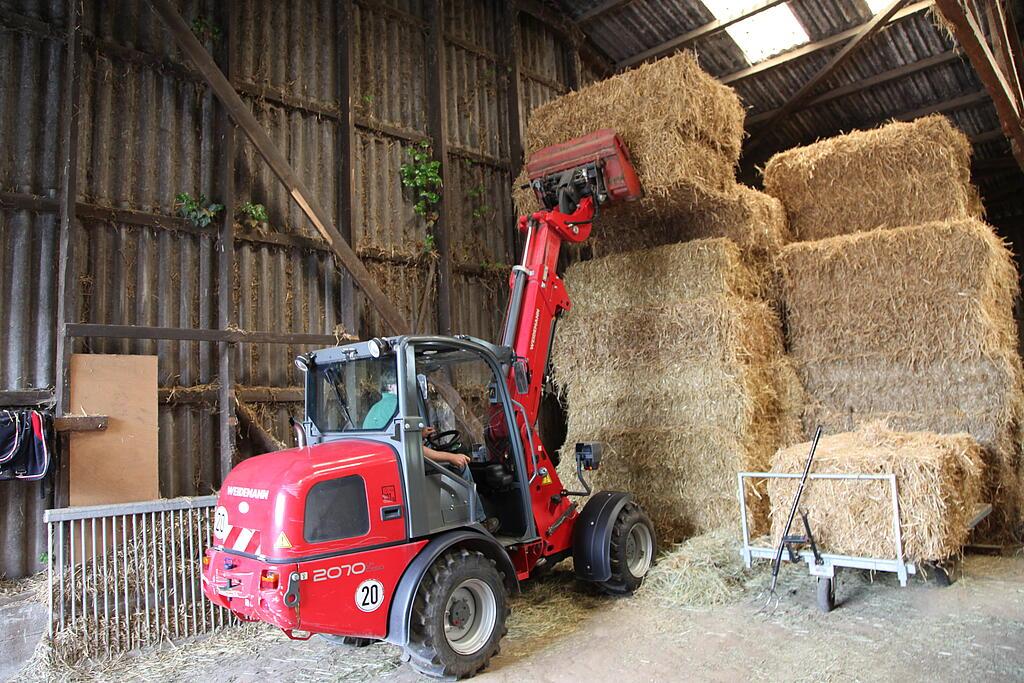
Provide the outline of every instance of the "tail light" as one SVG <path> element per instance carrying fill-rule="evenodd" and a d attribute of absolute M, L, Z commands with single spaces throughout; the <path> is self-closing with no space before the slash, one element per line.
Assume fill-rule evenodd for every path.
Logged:
<path fill-rule="evenodd" d="M 204 569 L 208 568 L 210 564 L 210 558 L 207 554 L 202 557 L 202 565 Z"/>
<path fill-rule="evenodd" d="M 279 584 L 279 574 L 274 570 L 262 570 L 260 578 L 260 590 L 274 590 L 278 588 Z"/>

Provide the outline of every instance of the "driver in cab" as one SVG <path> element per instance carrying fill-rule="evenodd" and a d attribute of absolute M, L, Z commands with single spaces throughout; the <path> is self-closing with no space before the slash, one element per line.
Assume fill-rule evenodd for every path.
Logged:
<path fill-rule="evenodd" d="M 386 373 L 382 378 L 383 385 L 380 398 L 369 410 L 363 420 L 361 429 L 378 430 L 385 429 L 398 408 L 398 401 L 396 379 L 391 373 Z M 470 457 L 464 454 L 440 451 L 423 444 L 423 453 L 427 459 L 440 464 L 449 464 L 467 473 Z M 425 427 L 421 432 L 425 440 L 437 431 L 434 427 Z"/>

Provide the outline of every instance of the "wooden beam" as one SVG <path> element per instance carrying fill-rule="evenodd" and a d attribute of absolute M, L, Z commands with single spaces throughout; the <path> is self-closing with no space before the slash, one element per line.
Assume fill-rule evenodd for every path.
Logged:
<path fill-rule="evenodd" d="M 1004 25 L 1006 29 L 1007 48 L 1011 56 L 1016 69 L 1016 78 L 1019 85 L 1024 86 L 1024 50 L 1022 50 L 1019 31 L 1014 16 L 1011 11 L 1009 21 L 1005 21 L 1005 13 L 1004 16 Z M 996 0 L 1004 10 L 1005 12 L 1005 8 L 1003 0 Z M 1024 97 L 1024 91 L 1021 96 Z"/>
<path fill-rule="evenodd" d="M 1014 170 L 1019 171 L 1020 169 L 1015 159 L 1008 157 L 1001 158 L 981 159 L 976 159 L 972 160 L 972 171 L 979 173 L 1000 172 Z"/>
<path fill-rule="evenodd" d="M 723 20 L 714 20 L 685 33 L 632 56 L 617 63 L 615 67 L 619 70 L 678 51 L 699 40 L 722 31 L 759 13 L 784 3 L 789 0 L 763 0 L 736 16 Z"/>
<path fill-rule="evenodd" d="M 991 129 L 993 130 L 984 131 L 980 133 L 969 136 L 970 142 L 974 145 L 1007 139 L 1002 129 Z"/>
<path fill-rule="evenodd" d="M 606 1 L 585 12 L 575 19 L 576 25 L 582 25 L 593 21 L 603 16 L 632 2 L 634 0 L 606 0 Z"/>
<path fill-rule="evenodd" d="M 222 200 L 225 207 L 219 231 L 218 250 L 218 324 L 221 329 L 229 329 L 234 323 L 232 313 L 232 294 L 234 286 L 235 235 L 234 228 L 235 185 L 234 179 L 237 136 L 230 112 L 222 105 L 218 107 L 217 132 L 219 139 L 219 182 Z M 219 482 L 223 483 L 234 465 L 236 456 L 235 371 L 238 350 L 226 341 L 218 344 L 218 380 Z M 225 18 L 224 35 L 220 43 L 220 66 L 229 81 L 233 79 L 236 63 L 233 31 L 238 24 L 234 0 L 224 0 L 222 11 Z"/>
<path fill-rule="evenodd" d="M 252 332 L 236 329 L 220 330 L 200 328 L 183 328 L 82 323 L 73 323 L 65 325 L 67 336 L 77 338 L 105 338 L 147 340 L 183 341 L 217 343 L 222 342 L 235 344 L 240 343 L 306 345 L 333 345 L 337 343 L 335 335 L 319 334 L 265 332 Z"/>
<path fill-rule="evenodd" d="M 336 4 L 337 60 L 339 127 L 337 133 L 336 164 L 339 170 L 336 205 L 340 233 L 348 244 L 352 245 L 355 218 L 354 203 L 356 178 L 354 161 L 357 142 L 355 116 L 353 101 L 353 83 L 355 67 L 355 17 L 353 0 L 342 0 Z M 347 272 L 342 274 L 341 293 L 341 307 L 342 325 L 348 333 L 359 335 L 359 315 L 355 289 L 351 276 Z"/>
<path fill-rule="evenodd" d="M 0 407 L 8 408 L 17 407 L 30 407 L 45 404 L 52 403 L 54 399 L 54 392 L 48 389 L 24 389 L 22 390 L 0 390 Z"/>
<path fill-rule="evenodd" d="M 67 324 L 76 319 L 78 286 L 74 251 L 77 229 L 76 205 L 77 191 L 77 157 L 79 134 L 80 89 L 82 44 L 81 29 L 82 8 L 81 0 L 67 0 L 67 26 L 61 119 L 61 138 L 63 146 L 61 154 L 59 210 L 60 220 L 58 270 L 58 295 L 56 327 L 56 360 L 55 399 L 56 409 L 59 414 L 67 413 L 70 406 L 70 365 L 73 343 L 66 332 Z M 59 446 L 61 455 L 55 477 L 54 507 L 65 506 L 69 500 L 68 469 L 68 444 L 63 440 Z"/>
<path fill-rule="evenodd" d="M 988 21 L 989 35 L 993 44 L 994 55 L 1001 71 L 1007 79 L 1012 97 L 1020 112 L 1024 101 L 1019 74 L 1019 56 L 1015 55 L 1010 43 L 1011 37 L 1005 18 L 1005 8 L 1000 0 L 990 0 L 985 5 L 986 16 Z"/>
<path fill-rule="evenodd" d="M 246 403 L 304 403 L 304 387 L 251 387 L 241 386 L 236 383 L 234 393 L 237 400 Z M 218 399 L 219 385 L 202 385 L 200 386 L 185 386 L 163 387 L 158 390 L 158 399 L 161 404 L 206 404 L 214 402 Z"/>
<path fill-rule="evenodd" d="M 981 90 L 976 92 L 966 94 L 959 97 L 918 108 L 914 110 L 902 112 L 893 116 L 893 120 L 910 121 L 928 115 L 938 113 L 945 113 L 978 105 L 991 101 L 987 91 Z"/>
<path fill-rule="evenodd" d="M 109 418 L 105 415 L 65 415 L 54 418 L 54 430 L 57 432 L 77 432 L 104 431 L 107 429 Z"/>
<path fill-rule="evenodd" d="M 855 37 L 866 24 L 861 24 L 847 30 L 817 41 L 812 42 L 740 70 L 718 77 L 719 81 L 727 85 L 733 84 L 737 82 L 823 50 L 841 45 Z M 897 12 L 888 20 L 887 25 L 892 24 L 926 10 L 933 6 L 935 0 L 919 0 Z"/>
<path fill-rule="evenodd" d="M 510 168 L 510 182 L 515 180 L 523 166 L 524 158 L 521 101 L 520 87 L 521 83 L 520 23 L 521 19 L 519 11 L 514 2 L 506 2 L 502 17 L 503 30 L 498 33 L 504 37 L 503 48 L 507 66 L 504 93 L 504 102 L 507 116 Z M 505 225 L 505 256 L 508 263 L 514 262 L 516 248 L 516 230 L 514 225 Z"/>
<path fill-rule="evenodd" d="M 893 0 L 888 6 L 859 28 L 857 32 L 843 48 L 836 54 L 808 81 L 793 94 L 785 104 L 774 112 L 761 126 L 758 130 L 772 130 L 775 125 L 798 107 L 843 64 L 858 50 L 875 36 L 909 0 Z M 756 141 L 754 147 L 759 146 Z"/>
<path fill-rule="evenodd" d="M 843 86 L 829 90 L 797 107 L 794 111 L 810 109 L 888 82 L 894 81 L 924 70 L 960 60 L 961 56 L 954 50 L 949 50 L 939 54 L 894 68 L 862 80 L 858 80 Z M 746 126 L 754 126 L 764 122 L 774 116 L 778 109 L 774 109 L 746 118 Z"/>
<path fill-rule="evenodd" d="M 163 21 L 177 44 L 198 69 L 235 121 L 284 185 L 292 198 L 330 246 L 341 264 L 349 271 L 372 305 L 376 308 L 387 325 L 397 334 L 409 331 L 408 323 L 395 305 L 389 299 L 334 226 L 329 217 L 260 124 L 228 80 L 193 34 L 190 28 L 177 12 L 170 0 L 150 0 L 151 7 Z"/>
<path fill-rule="evenodd" d="M 437 274 L 437 324 L 439 335 L 452 335 L 452 305 L 451 230 L 454 213 L 452 209 L 453 199 L 445 196 L 453 189 L 454 176 L 449 157 L 449 142 L 447 126 L 448 109 L 444 30 L 444 16 L 445 0 L 429 0 L 426 5 L 428 25 L 426 48 L 427 52 L 426 59 L 428 102 L 428 128 L 435 158 L 441 161 L 442 192 L 440 200 L 436 207 L 438 216 L 432 228 L 439 256 Z"/>
<path fill-rule="evenodd" d="M 236 405 L 239 426 L 245 433 L 261 453 L 275 452 L 287 448 L 286 444 L 278 439 L 260 425 L 255 412 L 250 406 L 240 400 Z"/>
<path fill-rule="evenodd" d="M 965 10 L 958 0 L 935 0 L 937 7 L 950 26 L 957 41 L 968 57 L 976 72 L 992 98 L 1004 134 L 1011 141 L 1011 148 L 1015 157 L 1024 170 L 1024 129 L 1021 118 L 1020 105 L 1012 95 L 1007 80 L 998 67 L 991 51 L 973 15 Z"/>

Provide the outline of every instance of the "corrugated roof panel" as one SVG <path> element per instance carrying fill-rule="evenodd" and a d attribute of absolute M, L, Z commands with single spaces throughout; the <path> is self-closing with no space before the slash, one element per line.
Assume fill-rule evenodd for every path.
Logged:
<path fill-rule="evenodd" d="M 808 33 L 810 40 L 815 41 L 835 34 L 860 24 L 871 18 L 872 14 L 863 0 L 792 0 L 788 4 Z"/>

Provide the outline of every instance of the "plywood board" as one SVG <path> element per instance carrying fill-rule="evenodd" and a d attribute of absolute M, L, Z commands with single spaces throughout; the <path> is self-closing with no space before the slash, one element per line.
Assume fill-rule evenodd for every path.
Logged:
<path fill-rule="evenodd" d="M 70 506 L 82 506 L 159 499 L 158 448 L 158 377 L 156 356 L 76 354 L 71 357 L 70 414 L 109 415 L 108 428 L 104 431 L 71 434 L 69 460 Z"/>

